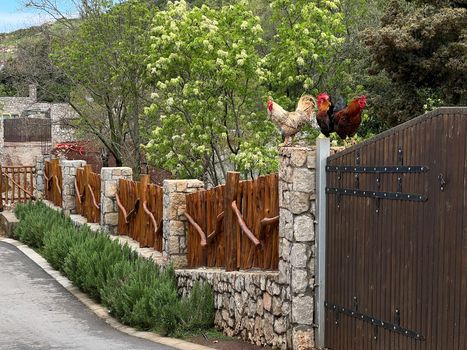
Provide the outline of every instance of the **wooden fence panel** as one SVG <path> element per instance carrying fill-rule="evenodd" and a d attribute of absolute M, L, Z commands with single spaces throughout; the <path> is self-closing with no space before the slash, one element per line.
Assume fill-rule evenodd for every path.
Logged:
<path fill-rule="evenodd" d="M 162 240 L 163 234 L 162 230 L 163 216 L 163 188 L 154 184 L 149 184 L 149 177 L 144 174 L 139 182 L 128 180 L 120 179 L 118 184 L 117 199 L 117 204 L 119 208 L 118 223 L 118 233 L 121 235 L 126 235 L 139 242 L 141 247 L 151 247 L 158 251 L 162 251 Z"/>
<path fill-rule="evenodd" d="M 228 270 L 257 268 L 264 269 L 277 269 L 279 257 L 278 246 L 278 216 L 279 212 L 278 193 L 278 175 L 274 174 L 260 177 L 254 180 L 238 181 L 238 173 L 229 173 L 226 185 L 187 195 L 187 201 L 186 216 L 190 224 L 188 228 L 187 239 L 187 258 L 189 267 L 224 267 Z"/>
<path fill-rule="evenodd" d="M 45 162 L 44 167 L 44 184 L 45 198 L 50 201 L 56 206 L 61 207 L 62 205 L 62 190 L 63 186 L 62 173 L 61 168 L 59 163 L 59 159 L 54 159 Z"/>
<path fill-rule="evenodd" d="M 223 267 L 225 264 L 225 236 L 223 230 L 223 210 L 224 192 L 225 186 L 219 186 L 209 190 L 194 193 L 187 195 L 187 207 L 186 211 L 192 215 L 193 220 L 199 224 L 203 232 L 208 232 L 207 236 L 203 236 L 197 231 L 193 225 L 189 225 L 187 236 L 187 254 L 188 266 L 193 267 L 205 266 L 210 267 Z M 205 245 L 200 244 L 204 238 Z"/>
<path fill-rule="evenodd" d="M 34 194 L 35 186 L 34 182 L 36 169 L 34 166 L 0 166 L 0 192 L 2 196 L 0 203 L 0 209 L 3 209 L 3 204 L 11 206 L 18 202 L 24 202 L 30 199 L 35 199 Z"/>
<path fill-rule="evenodd" d="M 101 185 L 101 178 L 99 174 L 92 172 L 92 165 L 85 165 L 84 168 L 77 169 L 75 180 L 75 190 L 76 194 L 75 198 L 76 204 L 76 209 L 78 213 L 86 218 L 89 223 L 100 223 L 100 207 Z"/>

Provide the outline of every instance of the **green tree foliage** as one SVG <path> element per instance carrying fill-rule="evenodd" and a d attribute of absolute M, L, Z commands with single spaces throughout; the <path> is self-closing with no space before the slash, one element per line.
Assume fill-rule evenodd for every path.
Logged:
<path fill-rule="evenodd" d="M 382 19 L 381 28 L 367 30 L 365 36 L 365 42 L 371 52 L 372 62 L 371 72 L 375 73 L 386 72 L 390 79 L 388 83 L 392 88 L 390 99 L 380 102 L 385 107 L 380 109 L 383 118 L 392 126 L 416 116 L 436 104 L 458 105 L 467 103 L 467 92 L 465 82 L 467 75 L 467 5 L 461 1 L 412 1 L 394 0 L 389 4 Z"/>
<path fill-rule="evenodd" d="M 147 111 L 149 115 L 160 118 L 160 123 L 154 130 L 146 150 L 151 161 L 184 177 L 200 177 L 207 173 L 212 184 L 219 184 L 225 176 L 229 163 L 245 173 L 254 171 L 267 172 L 274 168 L 276 153 L 269 141 L 274 130 L 263 111 L 264 90 L 261 84 L 266 81 L 266 73 L 263 67 L 264 60 L 258 55 L 257 47 L 262 45 L 262 29 L 258 19 L 243 3 L 214 9 L 205 5 L 191 9 L 183 1 L 174 4 L 169 3 L 166 11 L 159 12 L 155 16 L 147 62 L 151 80 L 157 88 L 153 95 L 153 103 Z"/>
<path fill-rule="evenodd" d="M 266 59 L 270 73 L 268 79 L 269 89 L 276 94 L 276 98 L 287 107 L 291 109 L 295 106 L 298 97 L 305 92 L 318 93 L 318 89 L 323 86 L 323 82 L 329 74 L 335 74 L 332 58 L 336 56 L 336 50 L 344 41 L 343 13 L 339 9 L 340 0 L 313 1 L 305 0 L 273 0 L 271 4 L 272 12 L 271 17 L 275 34 L 267 45 L 269 50 Z"/>
<path fill-rule="evenodd" d="M 147 29 L 152 21 L 152 5 L 144 1 L 132 0 L 113 7 L 106 12 L 98 15 L 90 15 L 67 37 L 65 43 L 57 41 L 52 57 L 54 62 L 72 82 L 74 87 L 69 102 L 80 116 L 80 129 L 96 136 L 116 159 L 118 165 L 129 164 L 138 172 L 141 161 L 140 147 L 141 141 L 141 120 L 147 96 L 147 87 L 143 79 L 145 67 L 144 62 L 144 51 Z"/>

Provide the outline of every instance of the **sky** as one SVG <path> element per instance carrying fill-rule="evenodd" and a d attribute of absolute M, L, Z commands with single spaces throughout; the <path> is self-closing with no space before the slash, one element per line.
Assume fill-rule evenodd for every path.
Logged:
<path fill-rule="evenodd" d="M 0 0 L 0 33 L 5 32 L 10 32 L 22 28 L 26 28 L 52 21 L 54 19 L 49 15 L 36 10 L 26 9 L 23 4 L 26 0 Z M 62 9 L 66 10 L 72 14 L 72 0 L 54 0 L 61 5 Z"/>

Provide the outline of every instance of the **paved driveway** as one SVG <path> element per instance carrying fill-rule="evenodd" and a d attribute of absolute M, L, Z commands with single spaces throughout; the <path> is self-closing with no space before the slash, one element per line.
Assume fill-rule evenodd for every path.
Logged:
<path fill-rule="evenodd" d="M 16 248 L 0 241 L 0 350 L 15 349 L 35 349 L 48 350 L 52 349 L 109 350 L 141 350 L 145 349 L 160 350 L 168 350 L 172 348 L 127 335 L 112 328 L 94 314 L 59 284 Z"/>

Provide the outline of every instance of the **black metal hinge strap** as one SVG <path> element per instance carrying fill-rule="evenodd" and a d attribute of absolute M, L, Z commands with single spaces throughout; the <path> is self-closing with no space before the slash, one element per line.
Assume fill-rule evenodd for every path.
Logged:
<path fill-rule="evenodd" d="M 407 166 L 350 166 L 352 165 L 334 166 L 329 165 L 325 167 L 327 172 L 339 172 L 362 173 L 421 173 L 426 172 L 430 169 L 426 166 L 421 165 Z"/>
<path fill-rule="evenodd" d="M 393 192 L 388 192 L 374 191 L 362 190 L 346 188 L 334 188 L 326 187 L 326 193 L 329 194 L 356 196 L 374 198 L 381 199 L 398 200 L 413 201 L 422 202 L 428 199 L 427 195 Z"/>
<path fill-rule="evenodd" d="M 349 309 L 329 302 L 325 301 L 325 307 L 330 310 L 336 313 L 336 315 L 339 313 L 351 317 L 358 319 L 371 324 L 375 326 L 383 328 L 389 331 L 397 333 L 406 336 L 419 340 L 425 340 L 424 336 L 419 332 L 415 331 L 402 327 L 399 325 L 377 319 L 374 317 L 363 314 L 355 310 Z"/>

